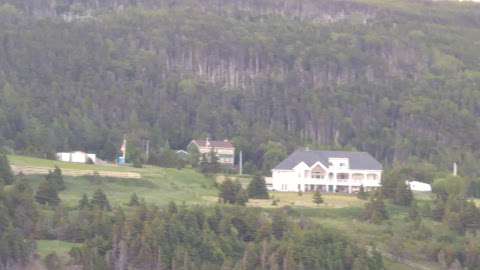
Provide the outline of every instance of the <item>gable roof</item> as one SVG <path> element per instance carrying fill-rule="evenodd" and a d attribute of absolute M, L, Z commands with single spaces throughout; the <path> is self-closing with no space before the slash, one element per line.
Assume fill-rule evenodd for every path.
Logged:
<path fill-rule="evenodd" d="M 276 170 L 291 170 L 297 165 L 302 162 L 306 163 L 310 167 L 317 162 L 321 163 L 328 168 L 328 158 L 349 158 L 349 163 L 350 169 L 357 170 L 382 170 L 382 165 L 374 158 L 370 154 L 366 152 L 333 151 L 321 151 L 301 150 L 297 150 L 289 156 L 274 168 Z"/>
<path fill-rule="evenodd" d="M 190 143 L 194 143 L 200 147 L 204 147 L 223 148 L 234 148 L 234 146 L 227 140 L 222 141 L 208 140 L 209 145 L 207 145 L 207 140 L 194 140 Z"/>

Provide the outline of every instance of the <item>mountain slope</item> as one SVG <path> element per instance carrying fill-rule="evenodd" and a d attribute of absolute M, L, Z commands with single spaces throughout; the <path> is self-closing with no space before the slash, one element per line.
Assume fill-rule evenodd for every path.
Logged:
<path fill-rule="evenodd" d="M 290 150 L 305 143 L 330 148 L 353 148 L 368 151 L 387 164 L 418 157 L 444 168 L 455 160 L 460 162 L 462 171 L 475 176 L 479 152 L 480 76 L 480 6 L 472 4 L 390 1 L 264 1 L 134 1 L 101 1 L 83 1 L 61 6 L 32 1 L 14 2 L 16 6 L 4 5 L 0 8 L 0 141 L 9 148 L 40 155 L 63 149 L 89 149 L 108 159 L 112 159 L 124 132 L 128 134 L 133 146 L 140 144 L 142 138 L 152 139 L 153 152 L 168 141 L 172 148 L 184 147 L 191 138 L 209 135 L 220 139 L 233 137 L 250 163 L 261 169 L 268 141 L 279 141 Z"/>

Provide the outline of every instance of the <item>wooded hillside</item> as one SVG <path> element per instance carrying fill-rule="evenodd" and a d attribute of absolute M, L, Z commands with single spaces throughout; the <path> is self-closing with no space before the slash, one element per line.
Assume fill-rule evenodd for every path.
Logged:
<path fill-rule="evenodd" d="M 460 162 L 462 172 L 476 176 L 480 151 L 480 60 L 480 5 L 469 3 L 435 3 L 419 1 L 296 1 L 292 0 L 230 1 L 67 1 L 63 4 L 30 0 L 18 1 L 0 0 L 0 37 L 0 144 L 19 152 L 46 156 L 58 150 L 83 149 L 97 152 L 101 158 L 113 159 L 123 134 L 127 133 L 134 146 L 144 137 L 152 140 L 153 152 L 168 142 L 172 148 L 182 148 L 194 137 L 234 138 L 238 148 L 244 151 L 246 160 L 259 168 L 263 167 L 265 153 L 272 142 L 279 142 L 291 150 L 303 144 L 326 148 L 351 148 L 368 151 L 387 164 L 418 157 L 445 169 L 454 161 Z"/>

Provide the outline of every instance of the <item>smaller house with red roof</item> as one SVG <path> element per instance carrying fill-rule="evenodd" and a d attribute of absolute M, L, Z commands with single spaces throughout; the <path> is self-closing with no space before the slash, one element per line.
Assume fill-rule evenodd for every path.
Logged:
<path fill-rule="evenodd" d="M 221 164 L 233 166 L 234 162 L 235 148 L 232 143 L 227 140 L 220 141 L 212 140 L 208 138 L 205 140 L 192 140 L 188 146 L 196 146 L 200 154 L 208 156 L 212 150 L 218 158 L 218 162 Z"/>

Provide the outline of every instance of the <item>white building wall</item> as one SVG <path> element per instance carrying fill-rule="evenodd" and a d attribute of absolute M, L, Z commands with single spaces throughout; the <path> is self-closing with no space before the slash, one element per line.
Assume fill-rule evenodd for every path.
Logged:
<path fill-rule="evenodd" d="M 417 181 L 406 181 L 406 182 L 409 186 L 412 191 L 427 192 L 431 192 L 432 190 L 431 185 L 429 184 Z"/>
<path fill-rule="evenodd" d="M 91 159 L 95 164 L 96 160 L 96 154 L 85 153 L 80 151 L 75 151 L 77 152 L 63 152 L 57 153 L 57 159 L 60 161 L 68 162 L 81 163 L 87 163 L 88 159 Z"/>
<path fill-rule="evenodd" d="M 356 190 L 363 185 L 365 189 L 377 188 L 381 186 L 382 170 L 351 170 L 342 166 L 334 166 L 326 168 L 318 162 L 310 167 L 302 162 L 291 170 L 272 170 L 272 185 L 274 190 L 279 191 L 291 191 L 289 192 L 305 191 L 305 185 L 324 186 L 330 186 L 329 188 L 334 191 L 341 187 L 350 193 Z M 318 165 L 319 164 L 325 169 L 326 173 L 324 179 L 315 178 L 311 178 L 311 169 Z M 339 173 L 349 174 L 346 179 L 336 179 Z M 363 179 L 353 179 L 353 174 L 359 174 L 363 175 Z M 333 174 L 333 178 L 329 176 Z"/>

